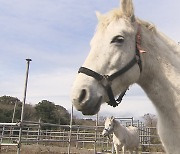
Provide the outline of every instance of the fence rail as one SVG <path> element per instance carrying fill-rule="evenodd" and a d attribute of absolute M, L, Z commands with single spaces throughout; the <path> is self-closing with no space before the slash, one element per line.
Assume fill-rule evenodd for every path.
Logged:
<path fill-rule="evenodd" d="M 84 148 L 88 146 L 94 147 L 95 151 L 97 151 L 97 147 L 101 147 L 101 151 L 111 151 L 112 147 L 112 139 L 106 138 L 101 135 L 103 130 L 104 126 L 89 126 L 73 125 L 70 127 L 69 125 L 61 125 L 45 123 L 31 122 L 25 121 L 22 128 L 21 143 L 26 144 L 30 144 L 34 143 L 41 144 L 55 144 L 55 143 L 61 146 L 66 146 L 70 145 L 79 148 L 79 147 Z M 140 136 L 139 136 L 141 147 L 141 151 L 144 152 L 148 152 L 147 148 L 148 150 L 152 149 L 152 147 L 161 147 L 161 143 L 159 143 L 158 136 L 156 132 L 156 128 L 154 127 L 145 127 L 144 125 L 135 123 L 134 125 L 139 126 L 139 132 Z M 0 145 L 3 146 L 18 146 L 19 130 L 20 127 L 18 123 L 0 123 Z M 44 130 L 42 126 L 51 126 L 54 128 L 51 130 L 45 129 Z M 72 134 L 71 135 L 71 140 L 69 140 L 70 133 Z M 124 124 L 127 126 L 128 122 Z M 70 132 L 70 128 L 71 128 L 71 132 Z"/>

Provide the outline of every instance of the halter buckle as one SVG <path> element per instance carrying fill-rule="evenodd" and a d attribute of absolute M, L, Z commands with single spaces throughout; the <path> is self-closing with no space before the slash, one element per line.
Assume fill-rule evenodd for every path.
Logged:
<path fill-rule="evenodd" d="M 138 63 L 140 59 L 139 55 L 136 55 L 136 59 Z"/>
<path fill-rule="evenodd" d="M 112 82 L 109 80 L 109 75 L 103 75 L 103 77 L 101 81 L 104 86 L 107 87 L 105 86 L 110 86 Z"/>
<path fill-rule="evenodd" d="M 108 81 L 109 79 L 109 75 L 103 75 L 103 79 L 104 79 Z"/>

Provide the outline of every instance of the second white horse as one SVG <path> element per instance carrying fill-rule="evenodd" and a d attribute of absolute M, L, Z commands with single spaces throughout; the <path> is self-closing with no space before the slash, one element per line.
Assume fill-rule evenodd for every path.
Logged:
<path fill-rule="evenodd" d="M 126 150 L 129 150 L 131 154 L 133 154 L 133 151 L 137 151 L 135 152 L 138 153 L 139 141 L 139 137 L 138 128 L 132 126 L 126 127 L 122 126 L 119 122 L 114 119 L 114 117 L 110 117 L 112 118 L 107 118 L 105 122 L 105 127 L 102 133 L 103 136 L 109 136 L 112 132 L 113 134 L 113 141 L 114 147 L 116 151 L 116 154 L 118 154 L 120 149 L 122 149 L 123 154 L 125 154 Z"/>

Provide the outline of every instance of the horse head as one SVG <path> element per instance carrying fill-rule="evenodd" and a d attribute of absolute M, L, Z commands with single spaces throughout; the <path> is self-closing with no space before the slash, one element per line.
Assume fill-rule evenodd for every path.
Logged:
<path fill-rule="evenodd" d="M 108 116 L 105 121 L 105 126 L 103 130 L 102 134 L 105 138 L 107 135 L 110 139 L 109 135 L 113 132 L 114 126 L 114 117 L 113 116 L 109 118 Z"/>
<path fill-rule="evenodd" d="M 121 0 L 121 7 L 113 10 L 104 15 L 97 13 L 98 23 L 97 29 L 90 43 L 91 49 L 89 54 L 83 65 L 80 69 L 73 86 L 72 94 L 71 98 L 74 106 L 85 115 L 93 115 L 97 113 L 100 109 L 101 104 L 104 102 L 113 102 L 114 100 L 113 96 L 117 96 L 119 94 L 123 92 L 132 84 L 138 81 L 140 74 L 141 70 L 140 57 L 137 42 L 137 38 L 139 38 L 138 31 L 138 25 L 135 18 L 134 13 L 133 7 L 132 0 Z M 116 104 L 112 104 L 112 106 L 116 106 Z"/>

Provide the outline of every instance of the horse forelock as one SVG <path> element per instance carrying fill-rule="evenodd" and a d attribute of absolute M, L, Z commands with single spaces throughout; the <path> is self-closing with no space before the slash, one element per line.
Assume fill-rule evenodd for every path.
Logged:
<path fill-rule="evenodd" d="M 121 18 L 123 17 L 123 12 L 119 9 L 116 9 L 112 10 L 102 16 L 103 17 L 99 19 L 99 23 L 98 24 L 97 29 L 100 30 L 104 31 L 112 21 L 117 21 Z"/>
<path fill-rule="evenodd" d="M 97 30 L 105 31 L 109 24 L 114 21 L 118 21 L 121 17 L 122 18 L 127 21 L 130 21 L 130 18 L 126 16 L 125 15 L 121 9 L 117 8 L 115 9 L 114 9 L 103 15 L 102 16 L 99 20 L 99 22 L 97 26 Z M 145 27 L 149 30 L 151 31 L 155 31 L 156 29 L 155 25 L 149 22 L 142 20 L 138 18 L 135 18 L 135 22 L 136 22 L 141 25 Z"/>

